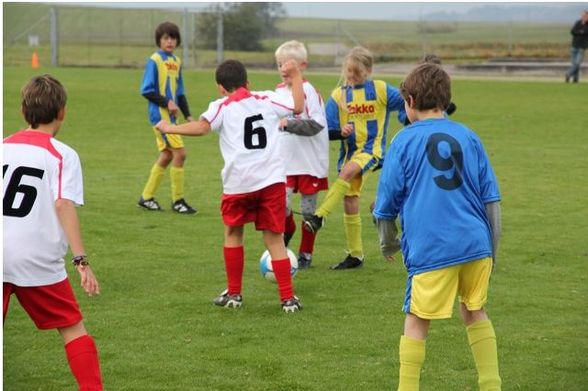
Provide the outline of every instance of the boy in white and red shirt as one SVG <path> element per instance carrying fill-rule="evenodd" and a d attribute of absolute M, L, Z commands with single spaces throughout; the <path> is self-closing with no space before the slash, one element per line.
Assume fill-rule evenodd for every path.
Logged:
<path fill-rule="evenodd" d="M 80 226 L 75 207 L 83 204 L 83 189 L 81 165 L 77 152 L 53 137 L 58 133 L 65 116 L 66 92 L 60 82 L 48 75 L 41 75 L 33 78 L 22 90 L 22 113 L 31 128 L 16 133 L 3 140 L 3 198 L 4 202 L 3 251 L 3 320 L 5 320 L 11 296 L 13 293 L 39 329 L 57 329 L 63 340 L 69 365 L 78 383 L 80 390 L 103 390 L 98 355 L 93 338 L 88 335 L 82 320 L 82 315 L 68 279 L 63 259 L 69 245 L 74 256 L 72 262 L 81 277 L 81 286 L 89 296 L 99 294 L 99 284 L 88 263 L 81 236 Z"/>
<path fill-rule="evenodd" d="M 321 190 L 328 190 L 329 147 L 329 138 L 326 123 L 326 117 L 324 103 L 319 93 L 308 81 L 304 79 L 303 84 L 305 103 L 303 112 L 298 115 L 289 117 L 282 120 L 282 125 L 287 128 L 298 126 L 315 127 L 319 131 L 315 136 L 305 137 L 292 133 L 284 133 L 282 137 L 282 148 L 286 164 L 287 186 L 286 184 L 287 200 L 286 220 L 284 236 L 284 242 L 287 247 L 296 230 L 296 225 L 292 210 L 292 197 L 294 193 L 300 193 L 300 212 L 305 219 L 310 218 L 316 212 L 318 194 Z M 279 72 L 283 82 L 276 87 L 276 93 L 289 99 L 292 95 L 291 89 L 292 79 L 282 71 L 282 66 L 289 60 L 295 60 L 301 72 L 307 67 L 308 61 L 307 51 L 303 43 L 296 41 L 288 41 L 279 46 L 274 53 Z M 302 228 L 298 257 L 299 269 L 309 268 L 311 264 L 316 234 Z"/>
<path fill-rule="evenodd" d="M 280 118 L 303 112 L 304 102 L 301 74 L 293 60 L 283 65 L 284 72 L 292 78 L 292 98 L 284 99 L 272 91 L 254 92 L 248 90 L 247 72 L 243 64 L 235 60 L 227 60 L 216 68 L 216 81 L 222 98 L 210 103 L 208 110 L 201 115 L 200 120 L 179 125 L 171 125 L 166 121 L 162 121 L 155 126 L 164 133 L 199 136 L 213 131 L 219 134 L 220 149 L 225 163 L 221 173 L 223 184 L 223 194 L 221 204 L 221 212 L 225 226 L 224 256 L 228 288 L 214 300 L 214 304 L 224 307 L 240 307 L 242 303 L 241 289 L 244 263 L 243 230 L 246 223 L 255 222 L 256 229 L 263 231 L 263 240 L 271 256 L 274 273 L 276 277 L 282 307 L 285 312 L 295 312 L 303 308 L 299 300 L 294 294 L 290 271 L 290 263 L 283 240 L 286 204 L 285 175 L 285 164 L 281 153 L 279 128 Z"/>

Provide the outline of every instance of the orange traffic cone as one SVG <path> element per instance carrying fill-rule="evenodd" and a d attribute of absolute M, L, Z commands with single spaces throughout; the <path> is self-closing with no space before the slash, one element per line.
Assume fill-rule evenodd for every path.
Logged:
<path fill-rule="evenodd" d="M 31 66 L 34 70 L 35 69 L 40 67 L 39 59 L 38 55 L 36 51 L 34 51 L 32 55 L 31 62 Z"/>

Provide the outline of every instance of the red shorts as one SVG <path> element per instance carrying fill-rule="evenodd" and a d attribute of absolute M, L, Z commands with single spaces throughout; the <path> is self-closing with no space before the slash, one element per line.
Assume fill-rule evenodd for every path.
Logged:
<path fill-rule="evenodd" d="M 287 176 L 287 182 L 286 187 L 294 189 L 294 193 L 309 194 L 315 194 L 320 191 L 328 189 L 328 178 L 319 178 L 309 175 L 294 175 L 290 176 Z"/>
<path fill-rule="evenodd" d="M 3 319 L 5 319 L 7 312 L 11 294 L 15 294 L 19 302 L 39 329 L 51 329 L 72 326 L 80 322 L 83 318 L 68 279 L 67 278 L 62 281 L 52 285 L 29 287 L 22 287 L 9 283 L 3 283 Z"/>
<path fill-rule="evenodd" d="M 221 201 L 221 212 L 224 224 L 228 226 L 241 226 L 251 222 L 255 222 L 256 230 L 268 230 L 277 233 L 283 233 L 285 229 L 286 207 L 286 192 L 284 183 L 276 183 L 264 188 L 250 193 L 234 194 L 223 194 Z"/>

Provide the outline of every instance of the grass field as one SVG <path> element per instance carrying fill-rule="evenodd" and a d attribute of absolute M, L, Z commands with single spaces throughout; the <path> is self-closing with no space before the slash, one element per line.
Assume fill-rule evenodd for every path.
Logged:
<path fill-rule="evenodd" d="M 222 227 L 219 210 L 221 159 L 216 135 L 185 140 L 188 149 L 186 199 L 201 210 L 197 216 L 178 216 L 169 211 L 169 183 L 166 178 L 157 196 L 167 210 L 161 213 L 147 213 L 134 206 L 157 152 L 146 116 L 146 103 L 138 93 L 142 70 L 74 69 L 47 69 L 64 83 L 69 93 L 68 114 L 59 138 L 79 151 L 84 169 L 86 205 L 79 211 L 90 260 L 101 283 L 102 293 L 98 298 L 83 297 L 76 274 L 71 273 L 86 324 L 99 348 L 106 390 L 387 390 L 395 388 L 398 369 L 398 340 L 402 330 L 405 272 L 401 263 L 390 265 L 381 258 L 368 210 L 378 178 L 369 180 L 361 206 L 366 264 L 362 270 L 332 272 L 327 267 L 343 258 L 342 208 L 332 214 L 317 239 L 314 267 L 295 276 L 295 287 L 305 306 L 301 313 L 286 316 L 280 309 L 275 286 L 260 277 L 256 263 L 263 250 L 259 233 L 247 229 L 245 246 L 244 307 L 237 311 L 215 308 L 210 300 L 224 288 L 225 280 L 222 257 Z M 585 307 L 588 299 L 588 179 L 588 138 L 585 116 L 588 98 L 585 86 L 537 82 L 455 80 L 453 100 L 459 106 L 454 119 L 468 124 L 480 134 L 497 173 L 503 198 L 503 237 L 487 307 L 496 329 L 504 390 L 585 390 L 588 383 L 588 330 Z M 39 332 L 13 298 L 3 332 L 3 390 L 75 390 L 57 332 Z M 452 320 L 433 322 L 421 382 L 423 390 L 477 390 L 476 374 L 463 327 L 456 315 Z M 33 73 L 29 68 L 4 68 L 3 137 L 25 127 L 19 115 L 19 90 Z M 193 115 L 201 113 L 216 95 L 212 72 L 186 72 L 185 81 Z M 326 97 L 338 80 L 338 75 L 306 75 Z M 271 89 L 278 80 L 274 73 L 251 73 L 252 89 Z M 331 178 L 335 177 L 336 143 L 331 144 Z M 385 79 L 397 86 L 399 79 Z M 300 234 L 293 239 L 296 249 Z"/>

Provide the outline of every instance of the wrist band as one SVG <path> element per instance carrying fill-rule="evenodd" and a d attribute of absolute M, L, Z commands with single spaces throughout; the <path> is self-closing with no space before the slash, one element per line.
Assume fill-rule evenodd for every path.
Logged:
<path fill-rule="evenodd" d="M 74 266 L 85 266 L 89 265 L 89 262 L 87 260 L 87 256 L 85 255 L 80 255 L 73 257 L 71 261 Z"/>

